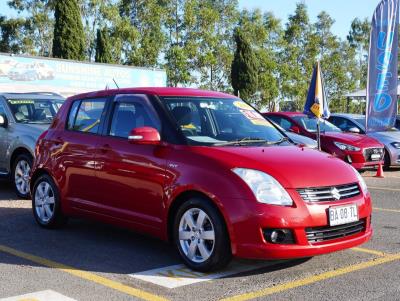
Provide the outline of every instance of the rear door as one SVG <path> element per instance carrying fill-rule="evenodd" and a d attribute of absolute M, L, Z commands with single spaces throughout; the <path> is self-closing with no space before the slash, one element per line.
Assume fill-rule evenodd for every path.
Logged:
<path fill-rule="evenodd" d="M 161 122 L 149 99 L 146 95 L 117 95 L 113 101 L 109 116 L 109 120 L 99 144 L 99 148 L 96 156 L 98 185 L 96 189 L 98 202 L 104 214 L 111 215 L 115 218 L 122 219 L 134 224 L 152 228 L 159 228 L 162 216 L 166 160 L 165 155 L 165 146 L 159 145 L 145 145 L 131 144 L 128 140 L 129 133 L 132 129 L 145 126 L 156 128 L 160 133 L 161 129 Z"/>
<path fill-rule="evenodd" d="M 96 211 L 97 207 L 96 192 L 98 186 L 96 182 L 95 173 L 95 164 L 94 157 L 98 146 L 99 136 L 104 120 L 104 115 L 107 99 L 95 99 L 77 100 L 72 103 L 68 118 L 67 129 L 53 135 L 54 141 L 51 143 L 60 145 L 60 162 L 59 166 L 62 166 L 63 172 L 66 176 L 66 181 L 65 198 L 68 199 L 72 207 L 87 211 Z"/>

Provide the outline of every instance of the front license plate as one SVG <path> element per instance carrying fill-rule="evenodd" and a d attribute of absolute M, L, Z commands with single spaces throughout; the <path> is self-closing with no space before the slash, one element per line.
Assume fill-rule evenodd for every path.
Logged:
<path fill-rule="evenodd" d="M 352 205 L 340 206 L 334 207 L 330 207 L 329 210 L 329 222 L 330 226 L 333 226 L 345 224 L 357 221 L 359 220 L 358 216 L 358 212 L 357 205 Z"/>
<path fill-rule="evenodd" d="M 379 154 L 372 154 L 371 156 L 371 160 L 374 161 L 380 160 L 381 159 L 381 155 Z"/>

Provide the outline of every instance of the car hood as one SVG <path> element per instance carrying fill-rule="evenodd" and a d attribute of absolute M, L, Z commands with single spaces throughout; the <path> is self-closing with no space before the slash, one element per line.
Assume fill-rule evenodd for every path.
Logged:
<path fill-rule="evenodd" d="M 236 167 L 241 168 L 246 168 L 259 170 L 269 174 L 279 181 L 284 188 L 295 188 L 316 187 L 338 185 L 353 183 L 357 182 L 358 180 L 352 167 L 346 163 L 326 153 L 315 150 L 293 146 L 274 146 L 272 147 L 195 147 L 197 151 L 216 160 L 225 164 L 231 169 Z"/>
<path fill-rule="evenodd" d="M 384 132 L 378 132 L 368 133 L 368 136 L 372 137 L 377 140 L 384 144 L 389 143 L 396 142 L 400 142 L 400 131 L 386 131 Z"/>
<path fill-rule="evenodd" d="M 322 134 L 321 135 L 322 139 L 326 138 L 330 140 L 336 141 L 360 147 L 382 147 L 382 145 L 377 141 L 375 139 L 365 135 L 357 134 L 345 133 L 331 132 L 327 132 Z"/>
<path fill-rule="evenodd" d="M 15 124 L 15 131 L 22 135 L 30 136 L 36 141 L 41 134 L 46 130 L 49 128 L 50 124 L 30 124 L 23 123 L 19 123 Z"/>

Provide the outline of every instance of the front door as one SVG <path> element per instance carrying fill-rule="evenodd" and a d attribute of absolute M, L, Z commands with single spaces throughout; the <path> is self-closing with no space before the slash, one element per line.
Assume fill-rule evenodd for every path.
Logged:
<path fill-rule="evenodd" d="M 98 185 L 97 187 L 98 199 L 104 210 L 104 214 L 112 214 L 112 216 L 135 224 L 153 228 L 159 228 L 161 223 L 163 204 L 163 191 L 165 176 L 165 147 L 160 145 L 145 145 L 131 144 L 128 140 L 129 133 L 132 129 L 145 126 L 152 127 L 161 130 L 161 123 L 150 101 L 146 95 L 119 95 L 114 99 L 108 125 L 100 142 L 96 157 Z"/>

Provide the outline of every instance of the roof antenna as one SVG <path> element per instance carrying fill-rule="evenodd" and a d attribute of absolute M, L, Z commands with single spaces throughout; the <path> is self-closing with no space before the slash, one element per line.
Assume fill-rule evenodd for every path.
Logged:
<path fill-rule="evenodd" d="M 117 83 L 113 77 L 113 82 L 114 82 L 118 90 L 119 89 L 120 89 Z"/>

